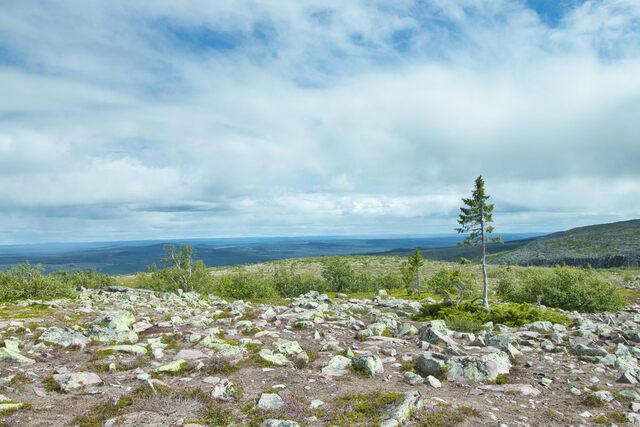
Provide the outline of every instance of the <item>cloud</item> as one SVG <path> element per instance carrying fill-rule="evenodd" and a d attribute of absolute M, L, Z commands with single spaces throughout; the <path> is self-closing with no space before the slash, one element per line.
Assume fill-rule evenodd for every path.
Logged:
<path fill-rule="evenodd" d="M 130 3 L 125 1 L 102 2 L 10 3 L 0 18 L 0 179 L 0 242 L 234 235 L 357 233 L 427 233 L 453 230 L 459 198 L 469 192 L 473 177 L 484 174 L 495 201 L 498 230 L 557 230 L 570 226 L 639 216 L 640 158 L 640 6 L 635 0 L 530 2 L 516 0 L 304 2 L 285 0 L 277 2 L 246 1 Z"/>

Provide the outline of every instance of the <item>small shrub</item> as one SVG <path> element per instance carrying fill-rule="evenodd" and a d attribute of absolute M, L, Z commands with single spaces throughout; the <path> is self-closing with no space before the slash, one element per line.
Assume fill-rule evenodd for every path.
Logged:
<path fill-rule="evenodd" d="M 8 271 L 4 272 L 0 272 L 0 302 L 7 301 L 14 301 L 26 299 L 38 299 L 45 300 L 59 298 L 69 298 L 75 296 L 74 286 L 69 283 L 61 281 L 51 276 L 46 276 L 41 265 L 32 266 L 27 261 L 14 267 Z"/>
<path fill-rule="evenodd" d="M 626 306 L 626 300 L 622 292 L 592 269 L 583 269 L 572 267 L 557 267 L 553 269 L 535 268 L 529 268 L 515 272 L 503 272 L 496 287 L 498 294 L 508 301 L 541 304 L 550 307 L 588 312 L 616 311 Z"/>
<path fill-rule="evenodd" d="M 427 289 L 437 295 L 441 296 L 451 302 L 455 300 L 460 301 L 471 296 L 473 292 L 473 276 L 458 269 L 441 268 L 430 277 L 427 282 Z"/>
<path fill-rule="evenodd" d="M 421 311 L 414 319 L 421 321 L 440 319 L 445 320 L 448 319 L 455 319 L 455 322 L 460 322 L 469 321 L 471 326 L 481 325 L 488 322 L 514 327 L 520 326 L 537 321 L 549 321 L 553 323 L 568 324 L 570 319 L 554 310 L 549 309 L 545 310 L 528 304 L 507 303 L 493 304 L 489 310 L 484 309 L 481 305 L 467 302 L 454 305 L 442 304 L 427 304 L 422 307 Z"/>

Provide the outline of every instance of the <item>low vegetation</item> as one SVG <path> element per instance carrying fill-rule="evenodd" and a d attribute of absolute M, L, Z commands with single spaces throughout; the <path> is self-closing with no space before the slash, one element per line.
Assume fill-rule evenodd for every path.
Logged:
<path fill-rule="evenodd" d="M 47 300 L 51 299 L 73 297 L 76 289 L 80 287 L 91 288 L 97 288 L 109 284 L 115 284 L 115 280 L 109 276 L 92 271 L 59 272 L 49 275 L 45 275 L 42 266 L 30 264 L 26 262 L 15 266 L 7 271 L 0 271 L 0 301 L 13 301 L 29 299 Z"/>
<path fill-rule="evenodd" d="M 564 266 L 550 269 L 532 267 L 521 270 L 505 269 L 498 281 L 497 291 L 501 297 L 508 301 L 523 303 L 541 304 L 550 307 L 587 312 L 617 311 L 626 305 L 625 298 L 618 288 L 609 283 L 593 269 L 583 269 Z"/>
<path fill-rule="evenodd" d="M 427 304 L 423 306 L 420 313 L 416 316 L 416 320 L 424 321 L 438 319 L 445 320 L 449 328 L 465 332 L 475 332 L 483 328 L 483 324 L 489 322 L 514 327 L 538 321 L 547 321 L 564 324 L 569 322 L 569 318 L 552 309 L 542 309 L 529 304 L 511 303 L 496 303 L 488 310 L 477 303 L 465 302 L 460 304 L 450 305 L 445 303 L 435 304 Z"/>

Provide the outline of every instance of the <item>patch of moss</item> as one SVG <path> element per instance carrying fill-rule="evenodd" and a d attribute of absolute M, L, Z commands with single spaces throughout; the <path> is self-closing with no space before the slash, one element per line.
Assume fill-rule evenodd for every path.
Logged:
<path fill-rule="evenodd" d="M 43 385 L 45 389 L 46 390 L 52 392 L 61 390 L 60 387 L 51 374 L 43 379 Z"/>
<path fill-rule="evenodd" d="M 495 383 L 499 385 L 503 385 L 508 383 L 508 376 L 504 374 L 498 374 L 496 378 Z"/>
<path fill-rule="evenodd" d="M 367 393 L 357 393 L 340 396 L 336 399 L 331 409 L 326 411 L 330 418 L 330 424 L 354 426 L 366 426 L 379 424 L 383 415 L 390 409 L 400 401 L 401 394 L 393 392 L 385 393 L 379 390 Z"/>
<path fill-rule="evenodd" d="M 587 406 L 592 407 L 602 407 L 606 404 L 600 399 L 594 395 L 588 395 L 584 402 Z"/>
<path fill-rule="evenodd" d="M 481 417 L 480 412 L 474 408 L 464 406 L 455 408 L 449 405 L 443 405 L 433 408 L 428 408 L 418 411 L 413 414 L 418 426 L 423 427 L 451 427 L 463 423 L 469 418 L 477 418 Z"/>

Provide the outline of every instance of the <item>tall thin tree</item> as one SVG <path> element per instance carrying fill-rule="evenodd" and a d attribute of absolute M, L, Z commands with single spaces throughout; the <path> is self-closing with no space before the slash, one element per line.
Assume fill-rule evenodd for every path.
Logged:
<path fill-rule="evenodd" d="M 488 202 L 490 196 L 486 194 L 485 187 L 485 183 L 481 175 L 476 178 L 474 187 L 471 198 L 463 198 L 464 207 L 459 208 L 461 212 L 458 219 L 459 228 L 455 228 L 459 234 L 469 234 L 462 243 L 468 245 L 481 245 L 482 257 L 483 290 L 482 301 L 485 308 L 489 308 L 488 291 L 488 278 L 486 264 L 486 246 L 488 239 L 488 235 L 493 234 L 494 228 L 491 224 L 493 221 L 493 213 L 494 205 Z M 500 237 L 493 237 L 491 241 L 500 241 Z"/>

